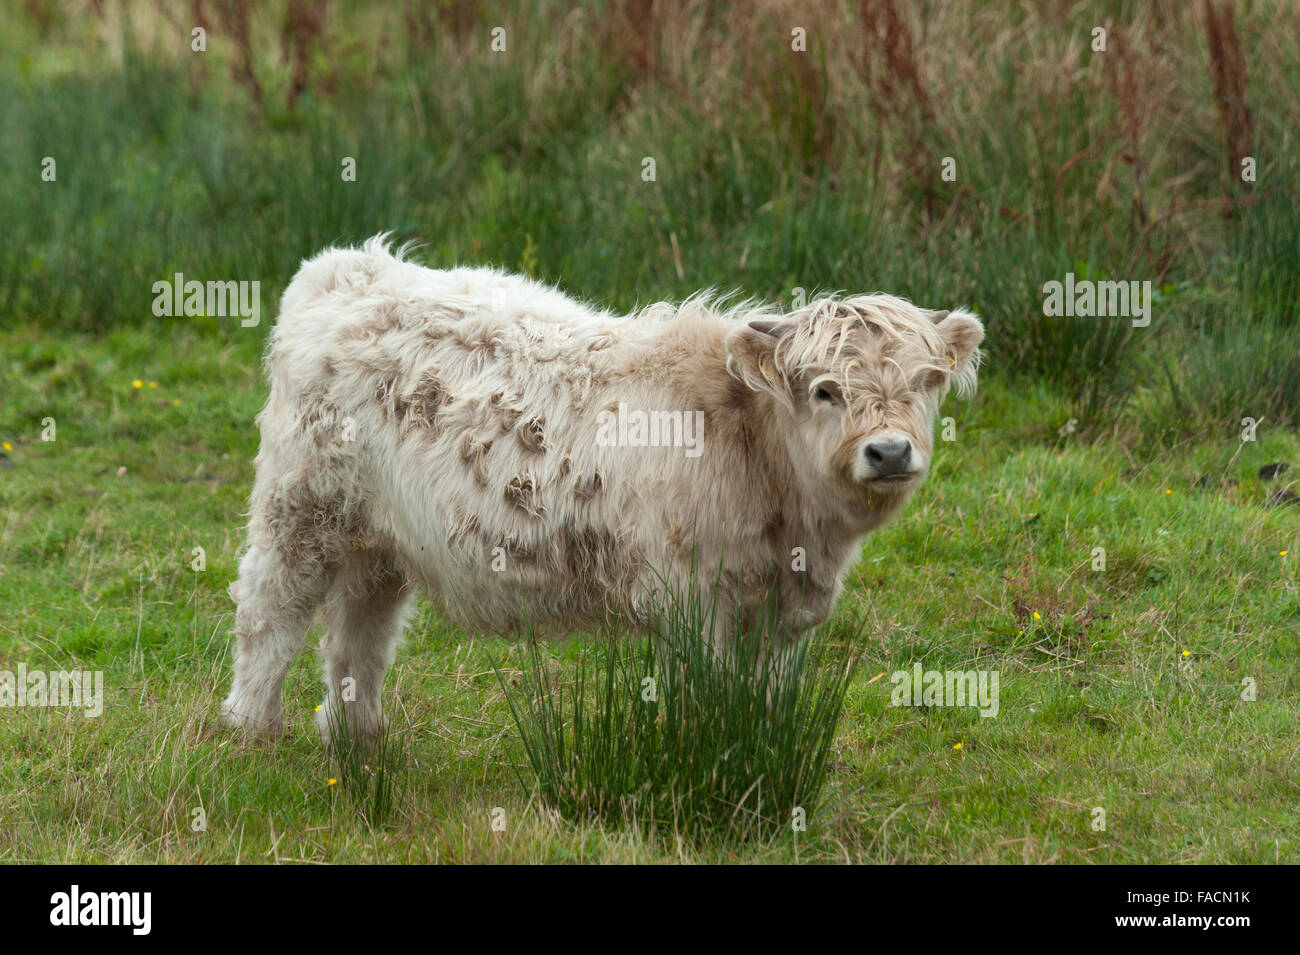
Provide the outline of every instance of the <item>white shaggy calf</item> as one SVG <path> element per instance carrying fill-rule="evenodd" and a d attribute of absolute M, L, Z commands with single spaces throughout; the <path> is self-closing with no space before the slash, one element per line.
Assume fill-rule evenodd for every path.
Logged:
<path fill-rule="evenodd" d="M 782 620 L 802 629 L 826 620 L 865 535 L 898 511 L 929 470 L 935 409 L 950 386 L 973 388 L 983 330 L 977 318 L 959 311 L 930 312 L 885 294 L 821 300 L 786 315 L 744 306 L 723 310 L 702 297 L 625 316 L 599 311 L 527 278 L 485 269 L 430 270 L 393 256 L 377 238 L 360 250 L 329 250 L 305 263 L 284 294 L 267 361 L 272 391 L 263 413 L 246 549 L 235 585 L 237 656 L 225 714 L 231 723 L 271 734 L 281 729 L 281 686 L 317 608 L 326 608 L 325 666 L 328 694 L 319 719 L 325 734 L 341 701 L 361 738 L 372 738 L 379 725 L 381 686 L 395 654 L 411 589 L 419 584 L 441 613 L 470 629 L 515 631 L 525 619 L 543 630 L 561 631 L 615 617 L 639 624 L 664 586 L 683 588 L 698 573 L 698 586 L 728 620 L 775 600 Z"/>

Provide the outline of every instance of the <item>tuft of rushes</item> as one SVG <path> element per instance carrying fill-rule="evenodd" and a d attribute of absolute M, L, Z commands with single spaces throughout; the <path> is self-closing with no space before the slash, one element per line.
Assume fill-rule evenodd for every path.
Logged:
<path fill-rule="evenodd" d="M 400 780 L 407 760 L 402 733 L 391 733 L 386 725 L 382 725 L 372 746 L 365 746 L 355 737 L 343 706 L 330 710 L 331 739 L 328 747 L 330 770 L 329 785 L 342 791 L 353 805 L 360 820 L 371 829 L 381 828 L 389 824 L 394 808 L 401 803 L 402 788 Z"/>
<path fill-rule="evenodd" d="M 494 665 L 543 801 L 572 822 L 637 826 L 647 833 L 669 834 L 693 842 L 759 839 L 767 842 L 794 830 L 795 820 L 812 820 L 826 776 L 831 745 L 855 665 L 846 641 L 833 641 L 819 634 L 800 642 L 769 613 L 753 621 L 729 620 L 720 629 L 725 649 L 700 635 L 713 633 L 716 610 L 695 591 L 666 599 L 656 615 L 656 636 L 638 640 L 607 637 L 585 648 L 570 679 L 557 678 L 548 668 L 534 635 L 529 634 L 519 680 L 511 681 Z"/>

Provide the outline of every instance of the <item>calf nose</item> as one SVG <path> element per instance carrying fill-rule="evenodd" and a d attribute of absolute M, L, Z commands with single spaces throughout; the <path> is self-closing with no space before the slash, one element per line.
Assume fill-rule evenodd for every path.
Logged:
<path fill-rule="evenodd" d="M 892 440 L 868 443 L 864 451 L 868 461 L 877 472 L 877 476 L 884 477 L 906 473 L 910 469 L 911 445 L 907 440 Z"/>

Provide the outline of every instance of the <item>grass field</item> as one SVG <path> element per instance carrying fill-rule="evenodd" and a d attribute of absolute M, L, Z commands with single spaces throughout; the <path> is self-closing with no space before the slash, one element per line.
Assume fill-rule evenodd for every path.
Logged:
<path fill-rule="evenodd" d="M 1300 8 L 1243 4 L 1235 26 L 1248 78 L 1221 64 L 1202 12 L 1174 3 L 928 5 L 899 17 L 892 3 L 814 4 L 806 59 L 789 59 L 790 5 L 720 23 L 703 3 L 645 17 L 629 2 L 564 14 L 558 5 L 450 5 L 437 17 L 339 2 L 308 43 L 296 96 L 297 54 L 277 52 L 285 4 L 260 7 L 246 52 L 257 83 L 241 77 L 239 33 L 224 19 L 210 24 L 211 56 L 190 54 L 188 17 L 145 13 L 72 16 L 59 3 L 7 4 L 0 76 L 4 238 L 0 254 L 0 668 L 103 670 L 104 714 L 0 707 L 0 862 L 726 861 L 771 862 L 1300 862 L 1300 514 L 1290 490 L 1300 469 L 1300 179 L 1294 157 L 1300 118 Z M 265 385 L 258 366 L 275 300 L 303 255 L 388 228 L 423 242 L 426 263 L 504 263 L 619 308 L 718 285 L 788 302 L 797 288 L 888 290 L 934 306 L 973 304 L 987 321 L 989 355 L 975 399 L 947 404 L 956 440 L 938 442 L 934 472 L 900 519 L 869 538 L 836 617 L 861 623 L 860 661 L 833 746 L 827 790 L 807 830 L 731 846 L 568 822 L 541 804 L 492 662 L 523 668 L 521 647 L 458 630 L 420 605 L 384 694 L 392 731 L 402 739 L 399 797 L 387 825 L 368 827 L 336 784 L 311 723 L 321 692 L 317 664 L 305 654 L 289 676 L 284 742 L 247 742 L 220 726 L 217 705 L 229 686 L 233 579 Z M 1041 284 L 1067 273 L 1153 282 L 1153 323 L 1044 317 Z M 229 317 L 155 318 L 152 285 L 179 271 L 193 277 L 261 281 L 263 322 L 252 329 Z M 891 706 L 891 672 L 924 668 L 1000 671 L 1000 712 Z M 1216 100 L 1239 79 L 1251 109 L 1244 152 L 1258 157 L 1257 182 L 1232 182 L 1244 118 Z M 838 34 L 887 37 L 879 63 L 836 41 Z M 545 646 L 562 675 L 576 673 L 584 642 Z M 487 31 L 501 22 L 513 44 L 494 61 Z M 1089 52 L 1089 28 L 1110 25 L 1108 53 Z M 357 157 L 357 182 L 339 180 L 342 156 Z M 957 156 L 957 182 L 940 179 L 940 158 Z M 643 156 L 657 158 L 658 181 L 642 180 Z M 41 181 L 44 156 L 57 158 L 57 180 Z M 1259 419 L 1256 440 L 1241 440 L 1244 417 Z"/>

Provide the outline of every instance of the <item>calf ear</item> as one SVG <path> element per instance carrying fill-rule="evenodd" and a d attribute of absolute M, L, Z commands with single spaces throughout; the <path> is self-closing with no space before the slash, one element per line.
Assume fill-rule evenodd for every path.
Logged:
<path fill-rule="evenodd" d="M 932 317 L 943 339 L 946 359 L 950 367 L 953 382 L 959 393 L 967 394 L 973 391 L 980 358 L 979 346 L 984 338 L 984 328 L 977 316 L 959 309 L 932 313 Z"/>
<path fill-rule="evenodd" d="M 728 334 L 726 344 L 728 370 L 752 390 L 765 391 L 788 403 L 789 397 L 788 383 L 777 362 L 775 354 L 777 343 L 794 328 L 794 322 L 760 319 L 739 325 Z"/>

